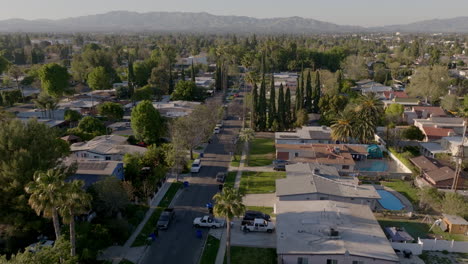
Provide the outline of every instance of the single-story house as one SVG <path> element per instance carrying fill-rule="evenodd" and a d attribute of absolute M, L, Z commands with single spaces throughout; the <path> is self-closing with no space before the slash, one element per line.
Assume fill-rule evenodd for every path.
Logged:
<path fill-rule="evenodd" d="M 277 220 L 276 229 L 278 264 L 316 263 L 355 263 L 391 264 L 399 263 L 399 259 L 368 206 L 334 201 L 277 201 L 276 206 L 276 214 Z"/>
<path fill-rule="evenodd" d="M 435 127 L 423 126 L 421 130 L 425 136 L 424 141 L 427 142 L 436 141 L 440 140 L 445 137 L 448 137 L 456 135 L 455 134 L 454 130 L 451 128 L 443 128 Z"/>
<path fill-rule="evenodd" d="M 423 127 L 444 128 L 449 129 L 453 129 L 454 133 L 460 136 L 463 132 L 463 118 L 453 117 L 440 117 L 430 116 L 429 118 L 425 119 L 414 119 L 414 125 L 423 130 Z"/>
<path fill-rule="evenodd" d="M 117 135 L 113 134 L 114 135 L 108 135 L 100 136 L 96 137 L 89 141 L 85 142 L 81 142 L 75 143 L 70 146 L 70 149 L 72 153 L 71 158 L 77 159 L 98 160 L 108 160 L 119 161 L 123 160 L 124 155 L 128 153 L 145 153 L 147 149 L 139 146 L 131 145 L 127 142 L 127 137 Z"/>
<path fill-rule="evenodd" d="M 410 125 L 414 123 L 414 119 L 425 119 L 431 117 L 431 116 L 436 117 L 445 117 L 447 116 L 445 112 L 441 107 L 435 106 L 414 106 L 409 110 L 404 112 L 403 115 L 404 120 Z"/>
<path fill-rule="evenodd" d="M 418 168 L 420 172 L 420 176 L 428 183 L 434 187 L 439 188 L 449 189 L 452 187 L 455 176 L 455 171 L 451 168 L 447 166 L 444 166 L 434 159 L 423 156 L 419 156 L 410 159 L 411 162 Z M 459 179 L 458 185 L 462 187 L 465 181 L 463 174 Z"/>
<path fill-rule="evenodd" d="M 329 144 L 335 142 L 331 138 L 331 131 L 330 127 L 324 126 L 304 126 L 299 128 L 294 132 L 275 132 L 275 144 L 301 144 L 322 143 Z"/>
<path fill-rule="evenodd" d="M 442 220 L 450 234 L 464 234 L 468 235 L 468 221 L 461 217 L 456 215 L 443 214 L 443 218 Z"/>
<path fill-rule="evenodd" d="M 67 163 L 72 164 L 73 162 L 77 162 L 77 169 L 76 174 L 67 179 L 71 181 L 76 179 L 79 180 L 83 180 L 85 183 L 85 188 L 89 187 L 93 184 L 107 177 L 116 177 L 117 179 L 124 180 L 124 169 L 123 162 L 106 160 L 104 161 L 78 161 L 68 160 Z"/>

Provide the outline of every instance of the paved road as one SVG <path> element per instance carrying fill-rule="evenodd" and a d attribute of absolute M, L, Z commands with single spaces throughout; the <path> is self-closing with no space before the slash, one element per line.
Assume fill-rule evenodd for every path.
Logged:
<path fill-rule="evenodd" d="M 230 159 L 229 154 L 225 148 L 224 142 L 228 142 L 239 133 L 241 122 L 236 118 L 232 118 L 224 121 L 224 127 L 221 133 L 215 136 L 212 143 L 207 147 L 202 163 L 202 168 L 199 174 L 195 174 L 191 177 L 183 179 L 190 182 L 189 188 L 183 190 L 181 194 L 175 201 L 176 218 L 168 230 L 160 232 L 160 236 L 150 247 L 143 259 L 141 263 L 146 264 L 179 263 L 177 264 L 196 264 L 201 254 L 202 248 L 208 233 L 208 229 L 203 230 L 203 239 L 196 238 L 195 234 L 196 230 L 192 225 L 193 218 L 207 214 L 206 203 L 211 201 L 213 196 L 218 190 L 218 184 L 216 183 L 215 176 L 218 172 L 227 170 Z M 238 99 L 231 104 L 241 103 L 241 99 Z"/>

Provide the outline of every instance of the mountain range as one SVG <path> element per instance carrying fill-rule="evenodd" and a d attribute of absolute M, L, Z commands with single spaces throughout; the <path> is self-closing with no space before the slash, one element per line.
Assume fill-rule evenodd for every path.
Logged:
<path fill-rule="evenodd" d="M 451 32 L 468 33 L 468 16 L 448 19 L 438 19 L 422 21 L 403 25 L 392 25 L 380 27 L 365 27 L 334 24 L 313 19 L 298 17 L 270 18 L 257 18 L 242 16 L 220 16 L 207 13 L 173 12 L 155 12 L 141 13 L 125 11 L 115 11 L 107 13 L 54 20 L 43 19 L 33 20 L 16 19 L 0 20 L 0 32 L 185 32 L 208 33 L 284 33 L 293 34 L 316 33 L 340 33 L 363 32 L 409 32 L 446 33 Z"/>

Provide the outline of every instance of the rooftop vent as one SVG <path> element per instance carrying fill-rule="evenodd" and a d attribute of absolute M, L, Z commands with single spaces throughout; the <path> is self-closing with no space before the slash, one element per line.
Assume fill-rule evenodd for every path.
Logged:
<path fill-rule="evenodd" d="M 329 234 L 330 238 L 334 239 L 338 239 L 339 237 L 339 231 L 334 229 L 335 228 L 330 228 L 330 230 Z"/>
<path fill-rule="evenodd" d="M 320 169 L 318 168 L 314 168 L 313 172 L 315 175 L 319 175 L 320 173 Z"/>

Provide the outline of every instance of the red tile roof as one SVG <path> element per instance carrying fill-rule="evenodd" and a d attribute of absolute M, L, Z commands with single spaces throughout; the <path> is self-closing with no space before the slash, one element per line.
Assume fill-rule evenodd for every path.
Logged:
<path fill-rule="evenodd" d="M 400 91 L 397 91 L 393 92 L 393 93 L 396 99 L 397 98 L 409 98 L 408 94 L 406 92 Z"/>
<path fill-rule="evenodd" d="M 427 106 L 413 106 L 413 111 L 418 112 L 422 112 L 424 111 L 428 113 L 429 115 L 443 117 L 443 116 L 447 116 L 445 112 L 441 107 Z M 417 115 L 420 116 L 420 114 Z"/>
<path fill-rule="evenodd" d="M 423 132 L 429 140 L 430 139 L 440 139 L 444 137 L 450 136 L 450 134 L 454 134 L 454 130 L 450 128 L 443 128 L 427 127 L 423 127 Z"/>

